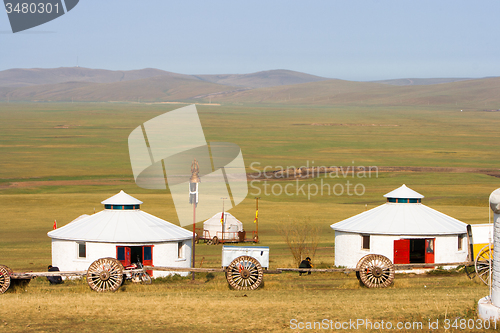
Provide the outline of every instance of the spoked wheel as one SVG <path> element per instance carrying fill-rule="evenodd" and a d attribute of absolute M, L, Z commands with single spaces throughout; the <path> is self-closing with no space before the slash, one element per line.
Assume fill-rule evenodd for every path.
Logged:
<path fill-rule="evenodd" d="M 228 282 L 231 288 L 238 290 L 253 290 L 258 288 L 261 284 L 263 280 L 263 271 L 262 267 L 259 262 L 255 258 L 248 256 L 240 256 L 232 261 L 230 265 L 227 267 L 226 276 Z"/>
<path fill-rule="evenodd" d="M 360 259 L 358 263 L 359 271 L 360 278 L 364 285 L 370 288 L 384 288 L 389 286 L 393 282 L 395 275 L 395 271 L 394 266 L 390 260 L 386 257 L 382 255 L 373 254 L 369 254 Z"/>
<path fill-rule="evenodd" d="M 151 285 L 152 284 L 152 280 L 148 273 L 145 273 L 141 275 L 141 284 Z"/>
<path fill-rule="evenodd" d="M 10 285 L 11 281 L 10 274 L 12 271 L 6 266 L 0 265 L 0 294 L 2 294 L 5 292 L 6 292 Z"/>
<path fill-rule="evenodd" d="M 123 280 L 123 267 L 121 263 L 117 260 L 113 258 L 102 258 L 93 262 L 89 267 L 87 274 L 87 282 L 91 289 L 98 292 L 116 291 L 121 285 Z"/>
<path fill-rule="evenodd" d="M 484 284 L 489 285 L 490 279 L 490 270 L 492 262 L 493 256 L 493 244 L 490 249 L 490 245 L 487 245 L 481 249 L 478 254 L 475 261 L 475 270 L 477 275 Z"/>

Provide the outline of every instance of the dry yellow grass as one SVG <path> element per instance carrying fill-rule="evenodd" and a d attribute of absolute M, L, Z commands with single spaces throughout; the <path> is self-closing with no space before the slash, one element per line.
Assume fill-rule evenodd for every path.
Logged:
<path fill-rule="evenodd" d="M 446 318 L 473 318 L 476 301 L 487 294 L 487 287 L 470 281 L 463 274 L 446 276 L 414 276 L 398 275 L 393 286 L 386 289 L 368 289 L 360 286 L 354 275 L 324 273 L 300 277 L 296 274 L 266 275 L 264 288 L 254 291 L 230 291 L 222 274 L 216 274 L 212 278 L 200 273 L 194 285 L 189 279 L 173 279 L 148 286 L 127 284 L 116 293 L 100 294 L 90 291 L 84 281 L 68 282 L 60 286 L 51 286 L 42 279 L 35 280 L 27 288 L 14 290 L 0 296 L 0 326 L 10 332 L 23 332 L 29 330 L 40 332 L 71 331 L 93 332 L 98 331 L 125 332 L 147 331 L 161 332 L 291 332 L 291 320 L 295 319 L 299 322 L 312 322 L 326 319 L 338 322 L 361 319 L 374 321 L 409 322 L 422 322 L 425 328 L 429 319 L 442 321 Z"/>

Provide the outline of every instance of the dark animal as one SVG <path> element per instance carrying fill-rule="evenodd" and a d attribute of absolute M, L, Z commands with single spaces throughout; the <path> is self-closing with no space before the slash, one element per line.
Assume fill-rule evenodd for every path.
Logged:
<path fill-rule="evenodd" d="M 47 278 L 51 285 L 52 284 L 59 284 L 63 283 L 62 277 L 60 276 L 48 276 Z M 54 267 L 51 265 L 48 266 L 48 271 L 51 272 L 57 271 L 57 272 L 61 270 L 57 267 Z"/>
<path fill-rule="evenodd" d="M 311 258 L 308 257 L 300 263 L 299 268 L 311 268 L 314 266 L 311 263 Z M 312 272 L 303 271 L 299 271 L 299 275 L 301 276 L 302 274 L 307 272 L 309 276 L 311 273 Z"/>

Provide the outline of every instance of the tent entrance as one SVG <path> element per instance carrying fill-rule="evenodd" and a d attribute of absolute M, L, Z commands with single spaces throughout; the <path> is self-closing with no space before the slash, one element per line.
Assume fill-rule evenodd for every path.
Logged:
<path fill-rule="evenodd" d="M 410 263 L 425 263 L 425 239 L 410 239 Z"/>
<path fill-rule="evenodd" d="M 429 239 L 403 239 L 394 241 L 394 263 L 397 264 L 420 263 L 434 263 L 434 244 L 435 238 Z"/>
<path fill-rule="evenodd" d="M 121 262 L 124 267 L 130 266 L 132 263 L 136 263 L 141 262 L 144 266 L 148 265 L 149 266 L 153 266 L 152 254 L 152 250 L 153 246 L 151 245 L 144 246 L 116 246 L 116 256 L 117 260 Z"/>
<path fill-rule="evenodd" d="M 131 254 L 131 263 L 141 263 L 143 262 L 142 257 L 143 259 L 143 250 L 142 246 L 132 246 L 131 248 L 130 246 Z"/>

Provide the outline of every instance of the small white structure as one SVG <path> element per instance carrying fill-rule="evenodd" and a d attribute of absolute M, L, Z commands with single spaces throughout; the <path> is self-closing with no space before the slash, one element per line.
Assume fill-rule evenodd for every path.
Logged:
<path fill-rule="evenodd" d="M 227 212 L 224 212 L 224 217 L 222 220 L 222 212 L 219 212 L 211 218 L 207 220 L 203 223 L 203 239 L 212 239 L 216 236 L 218 240 L 232 241 L 237 242 L 239 239 L 239 233 L 244 231 L 242 222 L 237 219 L 231 214 Z"/>
<path fill-rule="evenodd" d="M 494 255 L 491 264 L 492 268 L 490 269 L 491 275 L 490 295 L 483 298 L 478 301 L 478 317 L 484 320 L 490 320 L 496 322 L 500 320 L 500 255 Z M 493 245 L 494 253 L 500 246 L 500 188 L 492 192 L 489 198 L 490 208 L 494 213 L 493 226 L 494 224 L 493 241 L 494 241 Z"/>
<path fill-rule="evenodd" d="M 139 261 L 146 265 L 150 265 L 174 267 L 191 267 L 191 245 L 192 233 L 178 226 L 147 213 L 139 209 L 142 202 L 122 191 L 116 195 L 102 202 L 104 210 L 89 216 L 81 216 L 64 226 L 48 233 L 48 235 L 52 240 L 52 265 L 58 267 L 62 271 L 82 271 L 87 270 L 91 263 L 99 258 L 108 257 L 116 258 L 125 266 Z M 172 272 L 155 271 L 148 273 L 155 278 L 172 274 Z M 181 275 L 188 275 L 186 271 Z"/>
<path fill-rule="evenodd" d="M 417 263 L 438 263 L 461 262 L 466 261 L 468 253 L 466 231 L 466 224 L 456 219 L 437 211 L 422 204 L 421 200 L 424 196 L 403 185 L 397 189 L 385 195 L 387 202 L 382 205 L 337 223 L 330 225 L 335 231 L 335 265 L 355 268 L 359 260 L 367 254 L 382 254 L 396 264 Z"/>
<path fill-rule="evenodd" d="M 263 268 L 268 269 L 269 267 L 269 247 L 259 246 L 230 246 L 224 245 L 222 248 L 222 267 L 228 267 L 233 260 L 241 256 L 249 256 L 259 261 L 259 262 Z"/>

